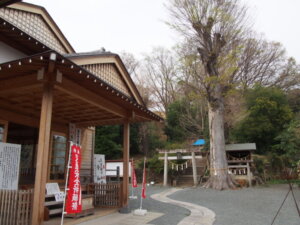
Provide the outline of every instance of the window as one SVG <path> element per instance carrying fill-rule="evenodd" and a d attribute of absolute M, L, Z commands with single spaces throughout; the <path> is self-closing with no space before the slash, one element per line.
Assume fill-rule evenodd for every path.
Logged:
<path fill-rule="evenodd" d="M 67 139 L 64 135 L 58 134 L 53 134 L 52 137 L 52 148 L 50 162 L 50 177 L 49 175 L 50 180 L 63 180 L 65 177 L 66 154 L 67 146 Z"/>

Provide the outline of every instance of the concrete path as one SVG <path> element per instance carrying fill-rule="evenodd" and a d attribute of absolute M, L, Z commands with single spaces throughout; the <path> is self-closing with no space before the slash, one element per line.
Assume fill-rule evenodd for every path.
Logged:
<path fill-rule="evenodd" d="M 215 213 L 211 210 L 207 208 L 201 206 L 186 202 L 174 200 L 167 197 L 167 196 L 172 194 L 180 190 L 181 189 L 177 189 L 173 188 L 159 193 L 151 195 L 151 198 L 155 199 L 155 200 L 170 204 L 176 205 L 188 209 L 191 213 L 190 215 L 186 217 L 177 224 L 178 225 L 213 225 L 215 218 Z"/>
<path fill-rule="evenodd" d="M 132 213 L 126 214 L 115 213 L 102 217 L 92 220 L 81 223 L 78 224 L 80 225 L 100 225 L 98 224 L 108 225 L 152 225 L 147 223 L 163 215 L 162 213 L 152 212 L 148 212 L 145 216 L 141 216 L 133 215 Z"/>

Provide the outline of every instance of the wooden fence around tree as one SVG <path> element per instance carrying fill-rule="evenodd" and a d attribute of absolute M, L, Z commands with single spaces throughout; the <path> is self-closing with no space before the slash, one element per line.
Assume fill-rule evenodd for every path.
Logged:
<path fill-rule="evenodd" d="M 91 194 L 94 195 L 94 204 L 96 207 L 111 208 L 117 208 L 121 207 L 122 199 L 121 192 L 122 194 L 122 183 L 118 182 L 114 183 L 100 184 L 88 184 L 87 187 L 87 194 Z"/>
<path fill-rule="evenodd" d="M 0 224 L 7 225 L 30 225 L 32 212 L 33 189 L 29 190 L 0 190 Z"/>

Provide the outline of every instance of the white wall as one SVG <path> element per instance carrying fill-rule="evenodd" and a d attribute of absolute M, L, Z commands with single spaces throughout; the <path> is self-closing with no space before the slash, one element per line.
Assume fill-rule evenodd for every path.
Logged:
<path fill-rule="evenodd" d="M 2 63 L 12 61 L 21 58 L 26 57 L 26 55 L 18 50 L 15 49 L 11 47 L 3 42 L 0 41 L 0 63 Z"/>

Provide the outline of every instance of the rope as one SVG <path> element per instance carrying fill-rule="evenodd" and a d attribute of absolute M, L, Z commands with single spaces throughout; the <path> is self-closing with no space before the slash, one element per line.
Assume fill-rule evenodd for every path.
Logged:
<path fill-rule="evenodd" d="M 295 198 L 292 185 L 289 181 L 290 180 L 287 180 L 289 185 L 289 190 L 286 195 L 282 203 L 281 204 L 281 205 L 272 221 L 271 225 L 273 225 L 278 215 L 281 210 L 281 209 L 283 206 L 290 192 L 292 192 L 292 195 L 297 211 L 300 218 L 300 212 L 299 207 L 297 203 L 296 198 Z"/>
<path fill-rule="evenodd" d="M 296 199 L 294 195 L 293 189 L 291 184 L 289 182 L 290 190 L 291 190 L 295 205 L 299 216 L 300 218 L 300 212 L 299 207 L 297 203 Z"/>
<path fill-rule="evenodd" d="M 286 200 L 291 190 L 291 186 L 285 197 L 282 203 L 281 204 L 281 205 L 276 214 L 275 217 L 274 217 L 272 222 L 271 225 L 273 225 L 278 215 L 281 210 L 282 206 L 283 208 L 284 203 Z"/>

